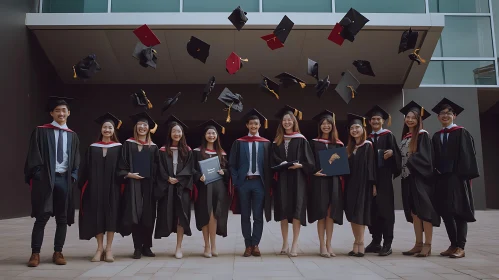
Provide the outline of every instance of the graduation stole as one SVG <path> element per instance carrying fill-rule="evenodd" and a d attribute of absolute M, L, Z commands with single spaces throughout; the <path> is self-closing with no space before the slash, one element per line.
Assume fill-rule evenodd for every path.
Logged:
<path fill-rule="evenodd" d="M 407 133 L 403 138 L 403 140 L 408 138 L 412 138 L 412 133 Z M 429 133 L 425 130 L 421 129 L 418 134 L 420 135 L 424 133 Z"/>
<path fill-rule="evenodd" d="M 293 132 L 292 134 L 286 134 L 285 133 L 284 138 L 301 138 L 306 139 L 305 136 L 304 137 L 301 133 L 297 132 Z"/>
<path fill-rule="evenodd" d="M 461 126 L 455 126 L 449 129 L 447 129 L 447 133 L 448 133 L 461 129 L 465 128 Z M 445 129 L 441 129 L 441 130 L 436 133 L 443 133 Z"/>
<path fill-rule="evenodd" d="M 331 144 L 333 142 L 327 139 L 317 138 L 316 138 L 311 140 L 327 144 Z M 335 143 L 340 145 L 344 146 L 344 143 L 341 141 L 337 139 Z"/>
<path fill-rule="evenodd" d="M 163 152 L 166 152 L 166 147 L 164 146 L 162 146 L 159 150 Z M 171 145 L 170 150 L 178 150 L 178 147 L 172 146 Z M 188 151 L 191 151 L 191 149 L 188 145 L 187 147 Z"/>
<path fill-rule="evenodd" d="M 92 147 L 108 148 L 117 147 L 115 146 L 120 146 L 123 144 L 116 142 L 112 141 L 108 142 L 104 142 L 100 141 L 101 142 L 97 142 L 90 145 Z"/>
<path fill-rule="evenodd" d="M 68 128 L 61 128 L 53 125 L 49 123 L 47 124 L 45 124 L 41 126 L 38 126 L 38 128 L 43 128 L 54 129 L 61 130 L 69 132 L 75 132 Z"/>
<path fill-rule="evenodd" d="M 132 137 L 126 140 L 128 142 L 135 143 L 139 145 L 148 145 L 148 143 L 140 140 L 137 140 Z M 150 144 L 151 145 L 157 145 L 151 141 Z"/>
<path fill-rule="evenodd" d="M 205 149 L 205 153 L 211 155 L 217 155 L 217 152 L 214 150 L 209 149 Z M 195 148 L 194 151 L 201 151 L 201 147 L 197 147 L 199 148 Z M 226 152 L 222 150 L 221 153 L 221 154 L 225 156 L 228 154 L 224 153 Z"/>
<path fill-rule="evenodd" d="M 369 141 L 365 140 L 362 144 L 359 145 L 355 145 L 356 148 L 362 147 L 363 146 L 367 143 L 371 145 L 373 144 Z"/>
<path fill-rule="evenodd" d="M 375 136 L 381 136 L 391 133 L 393 133 L 389 130 L 385 129 L 384 131 L 378 134 L 374 133 L 375 132 L 370 133 L 369 138 L 374 139 Z"/>
<path fill-rule="evenodd" d="M 267 139 L 259 136 L 247 136 L 249 135 L 242 137 L 236 140 L 246 142 L 271 142 Z"/>

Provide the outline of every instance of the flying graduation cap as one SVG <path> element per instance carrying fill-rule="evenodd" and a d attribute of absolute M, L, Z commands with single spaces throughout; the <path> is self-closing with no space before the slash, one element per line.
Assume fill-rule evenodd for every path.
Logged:
<path fill-rule="evenodd" d="M 401 37 L 400 43 L 399 45 L 399 49 L 398 53 L 404 52 L 411 49 L 414 49 L 416 45 L 418 38 L 418 32 L 416 31 L 412 31 L 411 27 L 409 30 L 404 31 Z"/>
<path fill-rule="evenodd" d="M 152 109 L 153 107 L 152 103 L 150 101 L 147 97 L 145 91 L 142 90 L 142 88 L 139 92 L 131 94 L 130 96 L 135 107 L 144 107 L 147 109 Z"/>
<path fill-rule="evenodd" d="M 108 112 L 103 115 L 98 117 L 95 121 L 97 124 L 102 125 L 106 122 L 111 122 L 117 131 L 121 126 L 122 125 L 122 121 L 112 114 Z"/>
<path fill-rule="evenodd" d="M 279 24 L 272 33 L 261 37 L 261 38 L 267 42 L 268 47 L 272 50 L 278 49 L 279 48 L 284 47 L 284 44 L 292 29 L 294 25 L 294 23 L 285 15 Z"/>
<path fill-rule="evenodd" d="M 370 62 L 365 60 L 355 60 L 353 63 L 353 64 L 357 69 L 359 73 L 370 76 L 375 77 L 375 75 L 371 66 Z"/>
<path fill-rule="evenodd" d="M 226 70 L 230 75 L 234 74 L 240 70 L 243 66 L 243 61 L 247 63 L 248 59 L 243 59 L 236 54 L 237 53 L 232 52 L 226 60 Z"/>
<path fill-rule="evenodd" d="M 73 65 L 73 78 L 76 79 L 78 78 L 83 79 L 89 79 L 96 73 L 101 70 L 101 66 L 97 63 L 95 54 L 90 54 L 85 58 L 79 61 L 77 64 Z"/>
<path fill-rule="evenodd" d="M 336 24 L 329 36 L 328 39 L 341 46 L 345 39 L 351 42 L 355 41 L 355 37 L 365 25 L 369 20 L 356 10 L 351 8 L 339 23 Z"/>
<path fill-rule="evenodd" d="M 307 74 L 313 77 L 318 81 L 319 79 L 319 73 L 318 68 L 319 66 L 317 62 L 312 60 L 309 57 L 308 61 Z"/>
<path fill-rule="evenodd" d="M 189 54 L 191 56 L 196 59 L 200 60 L 201 62 L 206 63 L 206 61 L 209 55 L 210 45 L 199 39 L 193 36 L 192 35 L 186 47 Z"/>
<path fill-rule="evenodd" d="M 262 75 L 263 77 L 262 81 L 260 84 L 261 89 L 265 92 L 267 92 L 272 93 L 278 100 L 279 98 L 279 84 L 278 84 L 267 77 Z"/>
<path fill-rule="evenodd" d="M 162 114 L 169 109 L 169 108 L 177 103 L 181 94 L 181 92 L 179 92 L 172 98 L 168 98 L 164 103 L 161 111 L 162 113 Z"/>
<path fill-rule="evenodd" d="M 232 109 L 238 111 L 238 112 L 242 112 L 243 108 L 243 104 L 242 102 L 243 98 L 240 94 L 234 93 L 233 93 L 227 88 L 225 88 L 220 95 L 219 94 L 218 100 L 225 104 L 228 107 L 223 110 L 228 112 L 228 115 L 226 121 L 228 123 L 230 123 L 231 119 L 231 111 Z"/>
<path fill-rule="evenodd" d="M 358 87 L 359 87 L 360 83 L 356 78 L 351 72 L 347 70 L 347 71 L 342 73 L 342 77 L 340 81 L 337 85 L 335 89 L 335 90 L 340 96 L 347 104 L 350 102 L 352 98 L 355 98 L 355 94 Z"/>
<path fill-rule="evenodd" d="M 215 85 L 215 76 L 212 76 L 209 80 L 207 84 L 206 83 L 205 87 L 203 91 L 203 94 L 201 103 L 203 103 L 207 102 L 208 97 L 213 89 Z"/>
<path fill-rule="evenodd" d="M 450 100 L 446 98 L 444 98 L 431 110 L 434 112 L 438 115 L 441 111 L 445 109 L 445 108 L 442 107 L 445 105 L 447 105 L 451 107 L 454 114 L 457 116 L 464 111 L 464 108 L 458 105 Z"/>
<path fill-rule="evenodd" d="M 408 56 L 412 62 L 413 61 L 414 61 L 418 63 L 418 65 L 426 63 L 426 60 L 422 58 L 419 54 L 420 49 L 416 49 Z"/>
<path fill-rule="evenodd" d="M 327 90 L 330 85 L 329 74 L 327 77 L 322 80 L 319 80 L 317 84 L 315 86 L 317 97 L 320 98 Z"/>
<path fill-rule="evenodd" d="M 228 18 L 231 23 L 235 26 L 239 32 L 248 20 L 247 15 L 246 17 L 247 12 L 244 12 L 239 5 L 236 9 L 234 9 L 230 16 Z"/>
<path fill-rule="evenodd" d="M 134 50 L 132 54 L 133 57 L 139 60 L 140 65 L 146 68 L 149 67 L 156 68 L 157 57 L 156 56 L 157 52 L 153 47 L 161 43 L 160 41 L 150 28 L 145 24 L 140 27 L 134 30 L 133 32 L 139 40 L 140 42 L 137 43 Z"/>
<path fill-rule="evenodd" d="M 275 78 L 278 78 L 285 88 L 291 85 L 295 84 L 299 84 L 301 88 L 305 88 L 306 86 L 306 82 L 286 72 L 285 72 L 276 76 Z"/>
<path fill-rule="evenodd" d="M 150 47 L 160 44 L 160 40 L 158 38 L 149 27 L 145 24 L 140 27 L 134 30 L 133 32 L 143 45 Z"/>

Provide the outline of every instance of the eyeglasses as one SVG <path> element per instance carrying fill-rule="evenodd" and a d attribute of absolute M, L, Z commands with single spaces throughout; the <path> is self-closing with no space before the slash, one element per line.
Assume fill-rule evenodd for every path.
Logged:
<path fill-rule="evenodd" d="M 452 116 L 455 114 L 452 112 L 440 112 L 438 115 L 442 117 L 445 116 Z"/>

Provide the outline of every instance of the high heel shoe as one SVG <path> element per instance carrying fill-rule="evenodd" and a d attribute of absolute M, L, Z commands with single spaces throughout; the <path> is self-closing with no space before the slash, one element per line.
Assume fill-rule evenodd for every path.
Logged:
<path fill-rule="evenodd" d="M 420 243 L 416 243 L 413 248 L 408 251 L 403 252 L 402 254 L 408 256 L 412 256 L 416 254 L 420 253 L 423 247 L 423 243 L 422 242 Z"/>
<path fill-rule="evenodd" d="M 115 261 L 114 257 L 111 250 L 106 250 L 105 253 L 104 261 L 110 263 Z"/>
<path fill-rule="evenodd" d="M 212 250 L 211 255 L 214 257 L 218 257 L 219 255 L 217 251 Z"/>
<path fill-rule="evenodd" d="M 353 245 L 353 247 L 352 252 L 351 250 L 348 254 L 348 256 L 356 256 L 356 255 L 358 252 L 358 248 L 358 243 L 354 242 Z M 357 251 L 356 253 L 355 251 L 356 251 Z"/>
<path fill-rule="evenodd" d="M 422 250 L 415 256 L 417 257 L 427 257 L 431 255 L 431 244 L 429 244 L 425 243 L 423 246 Z"/>
<path fill-rule="evenodd" d="M 211 258 L 212 257 L 212 253 L 210 252 L 206 252 L 206 250 L 203 254 L 204 257 L 207 258 Z"/>
<path fill-rule="evenodd" d="M 363 257 L 365 256 L 365 252 L 364 243 L 362 242 L 357 243 L 358 245 L 358 253 L 354 256 L 359 257 Z"/>
<path fill-rule="evenodd" d="M 288 245 L 285 250 L 281 249 L 280 254 L 283 255 L 288 255 L 290 251 L 289 246 L 290 245 Z"/>
<path fill-rule="evenodd" d="M 320 256 L 326 258 L 330 258 L 331 256 L 330 254 L 325 247 L 321 247 L 320 250 Z"/>
<path fill-rule="evenodd" d="M 97 250 L 94 256 L 91 261 L 92 262 L 99 262 L 104 260 L 104 258 L 103 251 L 101 250 Z"/>
<path fill-rule="evenodd" d="M 175 258 L 177 259 L 181 259 L 183 258 L 183 254 L 181 250 L 179 249 L 177 249 L 175 253 Z"/>

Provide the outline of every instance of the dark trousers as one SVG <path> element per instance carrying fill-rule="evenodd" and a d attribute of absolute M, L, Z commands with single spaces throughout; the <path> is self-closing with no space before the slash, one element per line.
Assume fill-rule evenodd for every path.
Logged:
<path fill-rule="evenodd" d="M 54 181 L 53 198 L 53 209 L 56 222 L 56 229 L 54 241 L 54 252 L 62 252 L 66 237 L 67 227 L 67 209 L 66 209 L 68 189 L 67 182 L 67 175 L 62 176 L 57 174 Z M 47 223 L 51 216 L 51 213 L 44 213 L 37 216 L 34 225 L 32 232 L 32 253 L 40 253 L 44 236 L 44 230 Z"/>
<path fill-rule="evenodd" d="M 467 232 L 468 227 L 467 226 L 467 222 L 451 214 L 442 216 L 450 242 L 452 247 L 458 247 L 464 250 L 466 242 Z"/>
<path fill-rule="evenodd" d="M 241 223 L 242 233 L 245 240 L 245 246 L 247 247 L 259 245 L 263 230 L 263 218 L 264 196 L 264 187 L 261 179 L 245 180 L 243 185 L 237 188 L 241 211 Z M 250 219 L 252 211 L 253 215 L 253 232 Z"/>
<path fill-rule="evenodd" d="M 137 224 L 132 226 L 132 235 L 134 246 L 135 249 L 150 248 L 152 247 L 152 240 L 153 228 L 151 227 L 147 227 L 140 224 Z"/>
<path fill-rule="evenodd" d="M 371 223 L 372 224 L 369 228 L 370 232 L 372 235 L 372 239 L 373 243 L 377 244 L 381 244 L 382 239 L 385 245 L 391 245 L 393 239 L 394 223 L 388 220 L 381 217 L 377 217 L 377 218 L 372 220 Z"/>

